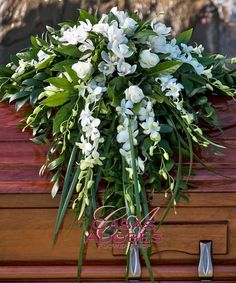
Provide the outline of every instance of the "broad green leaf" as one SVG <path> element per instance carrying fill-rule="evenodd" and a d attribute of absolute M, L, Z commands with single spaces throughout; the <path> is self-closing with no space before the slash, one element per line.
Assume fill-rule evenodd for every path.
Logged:
<path fill-rule="evenodd" d="M 97 17 L 93 15 L 92 15 L 85 10 L 81 9 L 79 9 L 79 16 L 78 21 L 86 21 L 88 19 L 93 25 L 97 23 L 98 21 Z"/>
<path fill-rule="evenodd" d="M 71 89 L 72 85 L 65 77 L 52 77 L 54 78 L 49 78 L 45 80 L 47 82 L 53 85 L 58 88 L 65 90 Z"/>
<path fill-rule="evenodd" d="M 38 97 L 43 90 L 44 89 L 35 89 L 35 91 L 34 89 L 30 95 L 30 101 L 31 105 L 33 105 L 38 101 Z"/>
<path fill-rule="evenodd" d="M 27 91 L 20 91 L 16 93 L 10 97 L 9 102 L 11 102 L 15 100 L 19 100 L 23 98 L 28 97 L 30 96 L 31 92 Z"/>
<path fill-rule="evenodd" d="M 16 54 L 18 58 L 23 59 L 25 61 L 30 61 L 36 57 L 34 56 L 38 53 L 36 51 L 30 50 L 32 51 L 27 51 L 18 53 Z"/>
<path fill-rule="evenodd" d="M 57 71 L 62 72 L 64 71 L 66 66 L 71 66 L 75 63 L 79 61 L 75 59 L 66 59 L 68 60 L 64 60 L 57 63 L 50 69 L 53 71 Z"/>
<path fill-rule="evenodd" d="M 193 29 L 191 29 L 193 28 L 189 29 L 183 32 L 176 36 L 177 43 L 184 43 L 184 44 L 188 43 L 192 36 Z"/>
<path fill-rule="evenodd" d="M 41 104 L 50 107 L 54 107 L 59 106 L 64 104 L 68 101 L 70 100 L 70 94 L 67 92 L 58 92 L 48 97 L 41 102 Z"/>
<path fill-rule="evenodd" d="M 29 99 L 29 97 L 25 97 L 17 101 L 15 105 L 16 111 L 19 111 L 26 103 Z"/>
<path fill-rule="evenodd" d="M 76 58 L 80 58 L 82 54 L 79 50 L 77 46 L 72 45 L 68 45 L 66 46 L 62 46 L 56 49 L 56 51 L 64 55 L 66 55 Z"/>
<path fill-rule="evenodd" d="M 37 74 L 33 76 L 33 80 L 34 79 L 42 81 L 47 80 L 45 79 L 49 78 L 49 75 L 47 73 L 43 72 L 38 72 Z"/>
<path fill-rule="evenodd" d="M 182 64 L 182 62 L 178 61 L 170 61 L 166 62 L 163 62 L 158 64 L 153 68 L 150 69 L 150 71 L 148 71 L 149 74 L 153 76 L 160 76 L 169 75 L 175 73 L 179 68 Z"/>
<path fill-rule="evenodd" d="M 148 37 L 149 36 L 157 36 L 157 33 L 152 30 L 143 30 L 139 32 L 134 35 L 133 37 L 137 39 L 144 39 Z"/>
<path fill-rule="evenodd" d="M 70 67 L 72 66 L 65 66 L 64 68 L 66 72 L 67 72 L 71 79 L 72 79 L 73 83 L 76 83 L 74 84 L 78 83 L 78 78 L 77 73 Z"/>
<path fill-rule="evenodd" d="M 45 68 L 49 66 L 53 61 L 56 56 L 57 55 L 51 55 L 50 57 L 38 65 L 36 68 L 37 71 Z"/>
<path fill-rule="evenodd" d="M 62 122 L 68 119 L 71 114 L 71 111 L 74 104 L 74 102 L 70 102 L 60 108 L 57 113 L 53 121 L 53 134 L 55 134 L 59 132 L 60 130 L 60 126 Z"/>
<path fill-rule="evenodd" d="M 23 81 L 22 84 L 22 85 L 31 86 L 38 87 L 42 87 L 43 84 L 42 81 L 41 81 L 34 79 L 27 79 Z"/>
<path fill-rule="evenodd" d="M 198 83 L 201 85 L 205 85 L 206 83 L 206 79 L 205 79 L 199 75 L 191 73 L 187 74 L 184 74 L 184 76 L 188 78 L 188 79 Z"/>

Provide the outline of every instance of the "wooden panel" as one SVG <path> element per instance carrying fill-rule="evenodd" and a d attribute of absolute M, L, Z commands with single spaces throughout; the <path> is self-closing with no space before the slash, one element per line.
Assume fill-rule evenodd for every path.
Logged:
<path fill-rule="evenodd" d="M 227 243 L 228 237 L 227 233 L 228 227 L 227 222 L 216 223 L 212 222 L 204 223 L 187 223 L 189 224 L 179 222 L 177 223 L 171 223 L 165 222 L 158 231 L 161 233 L 161 242 L 157 244 L 153 244 L 152 254 L 154 254 L 168 251 L 172 251 L 190 254 L 199 255 L 199 242 L 202 240 L 211 240 L 213 244 L 213 250 L 212 248 L 213 255 L 218 254 L 227 254 Z M 125 255 L 125 250 L 113 248 L 113 255 Z"/>
<path fill-rule="evenodd" d="M 5 122 L 0 124 L 0 282 L 6 282 L 10 280 L 23 279 L 29 283 L 30 279 L 45 282 L 50 279 L 55 283 L 57 279 L 65 282 L 74 281 L 76 276 L 76 266 L 80 236 L 80 228 L 77 222 L 71 231 L 72 215 L 68 213 L 56 247 L 52 249 L 52 240 L 53 230 L 59 198 L 51 199 L 50 192 L 50 174 L 43 177 L 38 176 L 39 167 L 44 161 L 47 147 L 35 145 L 27 139 L 31 138 L 30 129 L 23 133 L 16 127 L 23 116 L 23 111 L 15 113 L 14 106 L 10 106 L 0 103 L 0 120 Z M 153 269 L 157 280 L 164 283 L 168 280 L 178 280 L 182 281 L 197 279 L 198 251 L 199 240 L 213 239 L 214 267 L 215 280 L 236 280 L 236 205 L 236 103 L 228 99 L 215 98 L 214 103 L 217 107 L 222 126 L 225 132 L 211 131 L 209 134 L 220 142 L 224 142 L 229 147 L 223 151 L 225 156 L 212 156 L 206 151 L 197 152 L 216 173 L 208 172 L 197 163 L 193 164 L 196 175 L 190 177 L 190 181 L 193 186 L 188 192 L 190 203 L 186 204 L 182 202 L 177 206 L 177 215 L 171 210 L 166 223 L 162 228 L 163 240 L 159 245 L 154 247 L 152 258 Z M 114 256 L 111 249 L 98 249 L 94 243 L 90 243 L 87 249 L 86 260 L 83 270 L 83 280 L 94 282 L 98 280 L 114 282 L 123 280 L 125 271 L 125 258 L 121 253 Z M 160 206 L 160 216 L 168 202 L 162 194 L 155 194 L 153 200 L 149 203 L 151 207 Z M 143 261 L 142 280 L 148 279 L 148 275 Z"/>
<path fill-rule="evenodd" d="M 61 279 L 75 279 L 77 267 L 75 266 L 58 265 L 60 266 L 6 266 L 0 266 L 0 280 L 11 279 L 28 279 L 27 283 L 29 279 L 41 279 L 40 282 L 44 279 L 56 278 Z M 197 274 L 197 264 L 192 264 L 184 266 L 179 265 L 166 264 L 162 265 L 155 265 L 153 268 L 155 278 L 159 283 L 168 281 L 165 280 L 182 280 L 179 282 L 196 279 L 199 282 Z M 113 266 L 107 264 L 101 265 L 97 264 L 93 265 L 85 266 L 82 273 L 82 279 L 86 280 L 86 282 L 100 282 L 100 280 L 108 280 L 111 282 L 116 282 L 122 280 L 125 270 L 125 265 Z M 236 278 L 236 272 L 235 265 L 228 264 L 216 265 L 214 267 L 214 278 L 219 283 L 218 280 L 223 279 L 231 280 Z M 142 280 L 148 280 L 148 272 L 142 267 Z"/>

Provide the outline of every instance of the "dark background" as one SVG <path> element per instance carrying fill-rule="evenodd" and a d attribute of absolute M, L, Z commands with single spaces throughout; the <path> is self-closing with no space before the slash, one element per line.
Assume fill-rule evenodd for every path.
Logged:
<path fill-rule="evenodd" d="M 70 19 L 75 19 L 78 15 L 78 9 L 81 8 L 93 11 L 98 10 L 99 13 L 108 12 L 113 6 L 117 6 L 121 9 L 138 10 L 141 18 L 156 17 L 160 20 L 173 27 L 174 33 L 177 33 L 190 27 L 194 27 L 194 33 L 192 42 L 203 43 L 207 51 L 222 53 L 230 57 L 236 56 L 236 25 L 235 12 L 236 1 L 234 0 L 137 0 L 123 0 L 117 1 L 113 0 L 94 0 L 90 1 L 86 0 L 0 0 L 0 63 L 8 63 L 10 55 L 29 45 L 29 41 L 30 35 L 41 34 L 45 31 L 45 25 L 55 26 L 59 22 Z"/>

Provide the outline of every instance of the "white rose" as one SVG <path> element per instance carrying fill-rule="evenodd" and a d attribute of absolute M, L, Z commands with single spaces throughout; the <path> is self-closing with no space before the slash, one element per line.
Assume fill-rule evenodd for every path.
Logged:
<path fill-rule="evenodd" d="M 153 31 L 154 31 L 159 35 L 167 36 L 169 35 L 171 31 L 171 27 L 167 27 L 165 24 L 161 23 L 157 23 L 153 25 Z"/>
<path fill-rule="evenodd" d="M 109 24 L 105 23 L 97 23 L 99 24 L 95 24 L 92 29 L 92 31 L 96 32 L 94 33 L 99 33 L 106 37 L 107 37 L 108 30 L 109 26 Z"/>
<path fill-rule="evenodd" d="M 130 86 L 128 89 L 125 90 L 126 99 L 129 100 L 134 103 L 139 103 L 144 97 L 144 95 L 142 89 L 135 85 Z"/>
<path fill-rule="evenodd" d="M 150 52 L 149 50 L 144 50 L 140 53 L 139 62 L 142 68 L 151 68 L 155 66 L 159 63 L 160 59 L 159 59 L 158 55 L 155 54 Z"/>
<path fill-rule="evenodd" d="M 73 65 L 72 64 L 72 69 L 76 72 L 78 77 L 82 79 L 84 79 L 88 77 L 92 72 L 93 66 L 90 62 L 86 62 L 78 61 L 78 62 Z"/>

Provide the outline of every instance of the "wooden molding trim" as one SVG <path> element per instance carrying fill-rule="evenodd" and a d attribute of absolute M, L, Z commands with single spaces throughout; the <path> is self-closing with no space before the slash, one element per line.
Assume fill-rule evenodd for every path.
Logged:
<path fill-rule="evenodd" d="M 48 279 L 61 280 L 69 279 L 75 280 L 76 276 L 77 266 L 67 266 L 63 265 L 57 266 L 44 266 L 0 266 L 0 281 L 13 280 L 31 280 Z M 95 280 L 112 280 L 112 282 L 118 281 L 124 279 L 125 266 L 121 265 L 88 265 L 83 267 L 82 280 L 88 281 Z M 157 265 L 153 267 L 154 274 L 156 279 L 175 280 L 191 280 L 198 279 L 197 272 L 197 265 Z M 214 265 L 214 279 L 227 280 L 236 279 L 236 264 L 232 265 Z M 142 270 L 142 279 L 144 280 L 148 279 L 148 275 L 147 271 L 144 267 Z"/>

